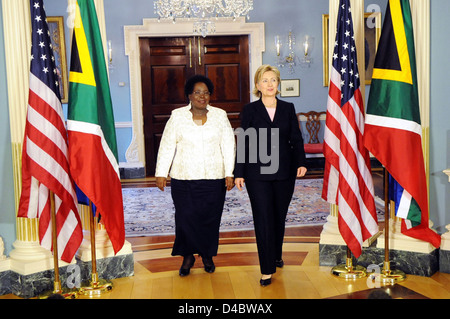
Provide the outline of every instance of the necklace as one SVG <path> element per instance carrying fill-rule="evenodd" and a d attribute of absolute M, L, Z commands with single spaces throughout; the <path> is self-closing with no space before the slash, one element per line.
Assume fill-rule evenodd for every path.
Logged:
<path fill-rule="evenodd" d="M 196 125 L 201 126 L 205 124 L 206 123 L 208 110 L 199 110 L 201 111 L 196 110 L 193 108 L 191 108 L 190 112 L 191 112 L 193 116 L 193 120 Z"/>
<path fill-rule="evenodd" d="M 201 112 L 203 111 L 198 112 L 192 111 L 192 114 L 195 116 L 202 116 L 206 115 L 207 112 Z"/>
<path fill-rule="evenodd" d="M 207 109 L 203 110 L 197 110 L 193 108 L 190 109 L 190 110 L 193 115 L 196 116 L 205 116 L 208 112 L 208 110 Z"/>
<path fill-rule="evenodd" d="M 264 104 L 266 108 L 275 108 L 277 103 L 277 100 L 275 99 L 269 103 L 263 101 L 263 105 Z"/>

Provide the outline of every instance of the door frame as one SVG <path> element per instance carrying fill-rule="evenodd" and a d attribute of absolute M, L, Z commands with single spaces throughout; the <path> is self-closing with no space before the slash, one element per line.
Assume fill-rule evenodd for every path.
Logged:
<path fill-rule="evenodd" d="M 178 19 L 175 24 L 170 21 L 162 21 L 158 22 L 158 19 L 143 19 L 143 25 L 124 26 L 125 48 L 125 53 L 128 57 L 129 61 L 130 91 L 132 122 L 132 140 L 125 154 L 127 162 L 125 164 L 127 168 L 145 168 L 145 148 L 142 93 L 139 38 L 144 37 L 172 37 L 193 36 L 193 21 L 186 19 Z M 250 100 L 255 100 L 251 94 L 254 87 L 252 77 L 255 73 L 258 67 L 262 65 L 262 55 L 265 50 L 265 34 L 264 23 L 246 23 L 246 19 L 242 17 L 235 20 L 227 18 L 219 18 L 215 21 L 216 27 L 216 31 L 214 35 L 222 36 L 229 35 L 249 35 L 249 48 Z"/>

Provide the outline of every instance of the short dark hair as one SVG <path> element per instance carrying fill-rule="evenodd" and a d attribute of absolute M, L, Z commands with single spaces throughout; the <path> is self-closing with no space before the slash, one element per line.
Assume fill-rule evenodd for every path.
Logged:
<path fill-rule="evenodd" d="M 201 75 L 194 75 L 186 81 L 185 87 L 184 92 L 185 90 L 185 96 L 187 97 L 191 94 L 193 93 L 194 88 L 195 84 L 201 82 L 205 84 L 208 88 L 208 90 L 212 95 L 214 90 L 214 86 L 211 80 L 205 76 Z"/>

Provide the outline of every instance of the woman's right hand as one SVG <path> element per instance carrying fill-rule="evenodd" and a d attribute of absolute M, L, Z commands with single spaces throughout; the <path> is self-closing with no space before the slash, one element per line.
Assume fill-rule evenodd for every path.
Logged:
<path fill-rule="evenodd" d="M 245 181 L 244 178 L 235 178 L 235 184 L 237 188 L 241 191 L 242 191 L 242 189 L 244 186 Z"/>
<path fill-rule="evenodd" d="M 165 186 L 166 188 L 167 178 L 163 177 L 162 177 L 156 177 L 156 186 L 162 191 L 164 191 Z"/>

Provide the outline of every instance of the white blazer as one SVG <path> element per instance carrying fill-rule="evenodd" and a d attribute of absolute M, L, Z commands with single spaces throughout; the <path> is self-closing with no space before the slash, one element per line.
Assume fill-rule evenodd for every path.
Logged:
<path fill-rule="evenodd" d="M 170 177 L 182 180 L 219 179 L 226 177 L 233 177 L 236 147 L 235 142 L 234 133 L 225 111 L 221 109 L 207 105 L 207 120 L 204 125 L 197 125 L 193 120 L 192 113 L 190 112 L 191 106 L 190 105 L 173 110 L 171 115 L 165 127 L 159 147 L 155 176 L 158 177 L 167 177 L 170 169 Z"/>

